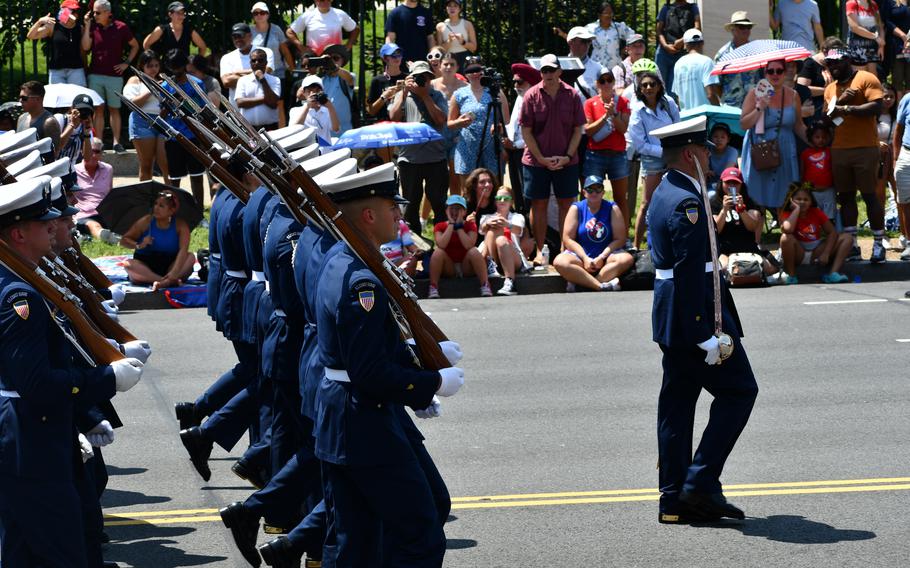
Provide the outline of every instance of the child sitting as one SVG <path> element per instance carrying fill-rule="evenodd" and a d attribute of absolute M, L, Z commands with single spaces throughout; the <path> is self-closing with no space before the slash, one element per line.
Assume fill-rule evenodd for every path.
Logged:
<path fill-rule="evenodd" d="M 396 239 L 381 245 L 380 250 L 387 259 L 400 268 L 409 276 L 414 276 L 417 269 L 417 262 L 421 252 L 414 242 L 411 232 L 407 224 L 404 220 L 399 220 L 399 224 L 398 235 Z"/>
<path fill-rule="evenodd" d="M 810 183 L 814 186 L 813 194 L 818 206 L 827 217 L 834 222 L 835 227 L 839 227 L 836 196 L 833 186 L 832 161 L 830 143 L 831 145 L 831 133 L 828 127 L 822 122 L 815 122 L 808 128 L 807 135 L 811 146 L 802 151 L 800 159 L 801 163 L 802 181 Z"/>
<path fill-rule="evenodd" d="M 720 122 L 716 122 L 711 129 L 710 136 L 714 146 L 711 150 L 709 158 L 708 186 L 710 191 L 715 191 L 719 188 L 720 182 L 720 174 L 730 167 L 737 167 L 739 155 L 735 147 L 730 146 L 731 132 L 730 128 L 726 123 Z"/>
<path fill-rule="evenodd" d="M 845 233 L 838 234 L 830 220 L 817 205 L 812 185 L 793 183 L 785 199 L 780 218 L 782 233 L 780 243 L 785 273 L 780 276 L 780 283 L 791 284 L 799 283 L 795 274 L 797 265 L 801 264 L 816 263 L 823 266 L 830 266 L 830 271 L 822 277 L 822 281 L 830 284 L 847 282 L 849 277 L 839 272 L 850 250 L 852 243 L 850 236 Z"/>
<path fill-rule="evenodd" d="M 473 220 L 466 220 L 467 203 L 464 197 L 456 195 L 448 198 L 446 202 L 446 212 L 447 220 L 437 223 L 434 228 L 434 234 L 436 247 L 432 254 L 430 262 L 430 278 L 428 298 L 432 299 L 439 298 L 438 283 L 441 276 L 449 277 L 477 275 L 481 285 L 480 290 L 481 296 L 487 297 L 492 295 L 483 256 L 476 247 L 477 227 Z"/>
<path fill-rule="evenodd" d="M 514 280 L 516 272 L 523 267 L 522 254 L 519 248 L 521 238 L 525 231 L 525 220 L 522 214 L 511 211 L 513 199 L 510 187 L 503 186 L 499 188 L 494 198 L 496 209 L 495 213 L 486 214 L 481 217 L 479 229 L 483 236 L 485 245 L 484 249 L 492 262 L 497 263 L 502 267 L 505 277 L 503 285 L 496 293 L 502 295 L 515 295 Z"/>

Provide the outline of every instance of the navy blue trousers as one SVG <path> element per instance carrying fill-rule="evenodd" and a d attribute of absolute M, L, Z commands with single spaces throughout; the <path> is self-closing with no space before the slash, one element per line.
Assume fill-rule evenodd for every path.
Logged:
<path fill-rule="evenodd" d="M 661 492 L 661 509 L 671 511 L 681 490 L 713 494 L 721 491 L 720 477 L 726 460 L 748 420 L 758 392 L 758 387 L 744 348 L 738 338 L 734 338 L 735 348 L 733 354 L 720 365 L 709 366 L 704 362 L 705 352 L 695 346 L 688 348 L 671 348 L 661 345 L 663 356 L 663 379 L 658 406 L 659 483 Z M 709 420 L 694 456 L 692 452 L 694 423 L 697 400 L 703 388 L 714 397 L 710 410 Z"/>
<path fill-rule="evenodd" d="M 256 345 L 239 341 L 231 341 L 238 358 L 238 362 L 234 367 L 223 374 L 195 401 L 196 412 L 201 416 L 209 416 L 225 405 L 242 390 L 256 377 L 258 369 L 258 357 Z"/>

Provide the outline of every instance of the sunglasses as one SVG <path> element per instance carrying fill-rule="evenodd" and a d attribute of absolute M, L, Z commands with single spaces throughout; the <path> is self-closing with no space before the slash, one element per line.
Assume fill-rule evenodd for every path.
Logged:
<path fill-rule="evenodd" d="M 555 73 L 557 70 L 557 68 L 547 67 L 540 69 L 541 74 L 546 74 Z"/>
<path fill-rule="evenodd" d="M 594 185 L 587 188 L 585 188 L 585 191 L 589 193 L 596 194 L 604 193 L 606 189 L 602 186 L 598 186 Z"/>
<path fill-rule="evenodd" d="M 510 202 L 512 201 L 512 197 L 507 195 L 502 195 L 504 196 L 497 196 L 493 199 L 498 202 Z"/>
<path fill-rule="evenodd" d="M 33 95 L 23 95 L 18 97 L 19 102 L 26 102 L 31 98 L 40 98 L 39 96 Z"/>
<path fill-rule="evenodd" d="M 767 69 L 766 69 L 765 73 L 769 75 L 780 75 L 784 74 L 785 70 L 786 69 L 780 68 L 769 68 Z"/>
<path fill-rule="evenodd" d="M 615 78 L 611 76 L 605 76 L 598 79 L 598 83 L 604 84 L 607 83 L 611 83 L 615 82 Z"/>
<path fill-rule="evenodd" d="M 427 55 L 427 60 L 430 61 L 437 59 L 442 59 L 443 55 L 442 53 L 437 52 L 435 53 L 431 53 Z"/>
<path fill-rule="evenodd" d="M 246 34 L 244 33 L 232 33 L 231 36 L 232 39 L 239 39 L 244 38 Z"/>
<path fill-rule="evenodd" d="M 527 82 L 521 79 L 514 79 L 513 81 L 513 85 L 518 86 L 526 83 Z"/>
<path fill-rule="evenodd" d="M 738 24 L 734 25 L 735 28 L 741 30 L 751 30 L 753 26 L 752 25 L 742 24 Z"/>
<path fill-rule="evenodd" d="M 269 15 L 269 12 L 261 11 L 256 11 L 252 12 L 253 17 L 254 16 L 265 15 Z"/>
<path fill-rule="evenodd" d="M 256 59 L 251 58 L 250 61 L 252 63 L 261 63 L 265 64 L 267 63 L 267 59 L 260 58 L 256 58 Z"/>
<path fill-rule="evenodd" d="M 654 82 L 644 82 L 640 83 L 640 88 L 643 89 L 656 89 L 658 86 L 658 84 Z"/>

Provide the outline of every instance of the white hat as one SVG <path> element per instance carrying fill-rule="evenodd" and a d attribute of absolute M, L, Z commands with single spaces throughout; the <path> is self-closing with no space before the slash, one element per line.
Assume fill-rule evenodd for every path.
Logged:
<path fill-rule="evenodd" d="M 724 29 L 727 31 L 731 31 L 733 27 L 737 25 L 754 26 L 754 22 L 749 19 L 747 11 L 734 11 L 731 16 L 730 22 L 724 25 Z"/>
<path fill-rule="evenodd" d="M 317 175 L 345 159 L 351 157 L 351 150 L 346 148 L 333 151 L 323 155 L 306 160 L 300 164 L 311 176 Z"/>
<path fill-rule="evenodd" d="M 683 40 L 685 44 L 699 43 L 704 41 L 703 34 L 699 29 L 695 28 L 690 29 L 686 30 L 683 36 Z"/>
<path fill-rule="evenodd" d="M 321 185 L 335 181 L 338 179 L 357 173 L 357 159 L 352 157 L 344 159 L 331 167 L 314 176 L 314 181 L 321 186 Z"/>
<path fill-rule="evenodd" d="M 306 88 L 313 85 L 317 85 L 321 88 L 323 87 L 323 83 L 320 77 L 316 75 L 307 75 L 303 80 L 302 84 L 302 88 Z"/>
<path fill-rule="evenodd" d="M 398 182 L 394 163 L 389 162 L 377 167 L 347 176 L 322 184 L 323 191 L 330 195 L 334 202 L 343 202 L 358 199 L 373 197 L 386 197 L 392 199 L 397 203 L 404 204 L 409 203 L 398 194 Z"/>
<path fill-rule="evenodd" d="M 561 69 L 561 65 L 557 56 L 553 54 L 547 54 L 540 58 L 539 63 L 539 69 L 541 70 L 548 67 L 551 68 Z"/>
<path fill-rule="evenodd" d="M 38 138 L 36 128 L 29 128 L 19 132 L 11 131 L 6 133 L 0 137 L 0 154 L 7 153 L 14 149 L 34 143 Z"/>
<path fill-rule="evenodd" d="M 5 185 L 0 193 L 0 226 L 7 226 L 18 221 L 29 220 L 50 220 L 60 217 L 60 212 L 52 208 L 50 194 L 51 176 L 42 176 L 38 178 Z"/>
<path fill-rule="evenodd" d="M 314 142 L 309 145 L 290 152 L 290 157 L 296 161 L 301 162 L 319 155 L 320 144 Z"/>
<path fill-rule="evenodd" d="M 285 150 L 289 152 L 296 149 L 302 148 L 311 144 L 315 141 L 316 132 L 315 128 L 307 127 L 292 135 L 280 139 L 275 142 Z"/>
<path fill-rule="evenodd" d="M 77 177 L 70 158 L 63 157 L 56 160 L 46 165 L 38 167 L 27 172 L 23 172 L 19 179 L 20 180 L 36 178 L 43 175 L 62 178 L 64 191 L 70 191 L 76 186 L 75 189 L 79 189 L 76 185 Z"/>
<path fill-rule="evenodd" d="M 251 11 L 251 13 L 258 11 L 263 11 L 269 13 L 270 11 L 266 3 L 264 2 L 257 2 L 252 6 Z"/>
<path fill-rule="evenodd" d="M 570 41 L 574 39 L 590 40 L 594 39 L 595 36 L 583 26 L 575 26 L 569 30 L 566 40 Z"/>
<path fill-rule="evenodd" d="M 270 138 L 274 141 L 290 136 L 299 132 L 305 128 L 303 124 L 295 124 L 273 130 L 267 132 Z"/>
<path fill-rule="evenodd" d="M 7 163 L 12 163 L 26 156 L 34 150 L 38 150 L 42 154 L 50 154 L 53 150 L 53 141 L 49 138 L 42 138 L 42 139 L 24 146 L 18 147 L 0 155 L 0 161 Z"/>
<path fill-rule="evenodd" d="M 33 170 L 42 166 L 41 154 L 38 150 L 34 150 L 25 156 L 20 158 L 6 168 L 9 174 L 18 178 L 22 174 Z"/>
<path fill-rule="evenodd" d="M 692 144 L 712 145 L 708 139 L 707 126 L 707 117 L 702 115 L 653 130 L 648 135 L 660 139 L 662 148 L 667 148 L 680 147 Z"/>

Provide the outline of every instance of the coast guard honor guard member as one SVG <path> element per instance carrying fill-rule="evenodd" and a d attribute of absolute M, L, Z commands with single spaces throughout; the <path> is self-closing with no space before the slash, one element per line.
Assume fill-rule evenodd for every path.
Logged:
<path fill-rule="evenodd" d="M 659 482 L 660 488 L 659 523 L 676 523 L 712 521 L 725 517 L 743 519 L 743 512 L 726 501 L 719 478 L 726 460 L 748 420 L 758 391 L 753 373 L 741 341 L 741 327 L 733 300 L 726 285 L 719 276 L 713 221 L 705 192 L 704 178 L 709 156 L 705 117 L 699 117 L 651 131 L 650 135 L 660 139 L 669 170 L 655 192 L 647 214 L 651 256 L 656 272 L 652 316 L 653 340 L 658 343 L 663 354 L 663 378 L 658 407 Z M 697 400 L 703 388 L 714 397 L 708 422 L 696 452 L 692 453 L 693 424 Z"/>

